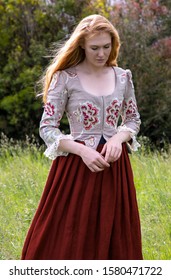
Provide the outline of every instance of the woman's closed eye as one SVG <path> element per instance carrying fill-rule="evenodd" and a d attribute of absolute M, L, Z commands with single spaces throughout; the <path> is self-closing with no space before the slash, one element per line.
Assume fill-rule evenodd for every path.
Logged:
<path fill-rule="evenodd" d="M 107 49 L 111 46 L 109 45 L 104 46 L 105 49 Z"/>
<path fill-rule="evenodd" d="M 91 49 L 93 50 L 97 50 L 99 48 L 97 47 L 92 47 Z"/>
<path fill-rule="evenodd" d="M 100 48 L 98 46 L 94 46 L 90 48 L 93 50 L 98 50 Z M 106 45 L 102 48 L 107 49 L 110 47 L 109 43 L 108 45 Z"/>

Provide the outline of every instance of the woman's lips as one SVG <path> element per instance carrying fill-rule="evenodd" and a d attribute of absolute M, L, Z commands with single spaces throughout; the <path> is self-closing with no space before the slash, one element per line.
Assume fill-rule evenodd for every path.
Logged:
<path fill-rule="evenodd" d="M 103 59 L 97 59 L 97 62 L 103 63 L 105 60 Z"/>

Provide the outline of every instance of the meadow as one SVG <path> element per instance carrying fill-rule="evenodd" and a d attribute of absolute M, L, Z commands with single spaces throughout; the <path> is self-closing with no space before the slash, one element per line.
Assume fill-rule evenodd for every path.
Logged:
<path fill-rule="evenodd" d="M 40 146 L 34 141 L 27 140 L 23 143 L 15 142 L 4 137 L 1 141 L 0 146 L 0 260 L 9 260 L 20 259 L 21 252 L 25 236 L 35 211 L 46 181 L 47 175 L 52 162 L 43 155 L 44 146 Z M 143 249 L 144 260 L 171 260 L 171 174 L 170 170 L 171 166 L 171 153 L 152 151 L 142 144 L 142 148 L 137 152 L 130 155 L 133 170 L 141 221 Z"/>

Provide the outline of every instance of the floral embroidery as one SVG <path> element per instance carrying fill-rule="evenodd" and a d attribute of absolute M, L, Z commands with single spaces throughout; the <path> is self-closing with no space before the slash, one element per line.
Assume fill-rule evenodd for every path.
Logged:
<path fill-rule="evenodd" d="M 78 121 L 82 121 L 83 118 L 84 129 L 89 130 L 98 123 L 99 123 L 99 115 L 100 109 L 92 103 L 88 102 L 81 104 L 80 108 L 76 109 L 78 110 L 73 113 L 78 116 Z"/>
<path fill-rule="evenodd" d="M 48 90 L 49 92 L 54 90 L 57 84 L 58 79 L 58 75 L 56 72 L 53 76 Z"/>
<path fill-rule="evenodd" d="M 61 96 L 64 98 L 66 97 L 64 96 L 68 94 L 68 93 L 67 89 L 65 89 L 61 92 Z M 61 106 L 64 102 L 64 101 L 63 99 L 61 102 Z"/>
<path fill-rule="evenodd" d="M 110 126 L 115 126 L 117 122 L 121 106 L 121 102 L 120 104 L 118 99 L 114 99 L 106 109 L 106 123 Z"/>
<path fill-rule="evenodd" d="M 124 110 L 124 115 L 125 113 L 126 117 L 130 117 L 133 118 L 137 117 L 137 106 L 135 101 L 131 98 L 126 101 L 124 100 L 123 106 Z"/>
<path fill-rule="evenodd" d="M 95 136 L 94 138 L 93 136 L 85 140 L 86 145 L 88 145 L 92 147 L 95 146 Z"/>
<path fill-rule="evenodd" d="M 132 88 L 134 88 L 134 85 L 132 79 L 132 74 L 130 70 L 128 68 L 126 71 L 128 78 L 128 79 L 130 83 Z"/>
<path fill-rule="evenodd" d="M 66 71 L 69 76 L 69 77 L 74 78 L 78 75 L 77 74 L 69 70 Z"/>
<path fill-rule="evenodd" d="M 48 90 L 48 96 L 54 96 L 54 98 L 56 98 L 56 94 L 58 94 L 58 96 L 63 97 L 61 98 L 65 97 L 66 94 L 68 94 L 67 87 L 66 89 L 67 82 L 67 78 L 62 77 L 62 74 L 60 72 L 56 72 L 53 76 L 49 87 Z M 63 86 L 63 82 L 65 81 L 65 86 Z M 61 79 L 63 79 L 62 83 L 61 80 Z"/>
<path fill-rule="evenodd" d="M 45 124 L 50 124 L 50 121 L 48 120 L 43 120 L 42 123 Z"/>
<path fill-rule="evenodd" d="M 47 104 L 46 102 L 45 108 L 45 112 L 48 114 L 46 115 L 53 116 L 54 114 L 54 105 L 53 105 L 49 102 Z"/>
<path fill-rule="evenodd" d="M 122 84 L 126 83 L 126 73 L 124 73 L 120 75 L 120 81 Z"/>
<path fill-rule="evenodd" d="M 61 113 L 60 112 L 57 114 L 56 115 L 55 123 L 56 121 L 55 127 L 57 127 L 57 129 L 60 125 L 60 121 L 62 117 Z"/>
<path fill-rule="evenodd" d="M 130 70 L 128 69 L 124 71 L 126 72 L 124 73 L 123 73 L 119 76 L 121 84 L 125 84 L 127 80 L 128 77 L 128 81 L 130 82 L 132 88 L 134 88 L 133 82 L 132 79 L 132 74 Z"/>

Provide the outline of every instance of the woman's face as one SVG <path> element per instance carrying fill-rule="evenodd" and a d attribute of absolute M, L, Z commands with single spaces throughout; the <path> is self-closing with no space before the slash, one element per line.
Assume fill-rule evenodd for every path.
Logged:
<path fill-rule="evenodd" d="M 85 40 L 84 47 L 83 45 L 85 52 L 85 58 L 87 62 L 96 67 L 101 67 L 105 65 L 108 59 L 111 52 L 112 44 L 111 35 L 107 32 L 99 32 L 99 34 L 95 34 L 94 36 L 90 38 L 86 38 Z"/>

